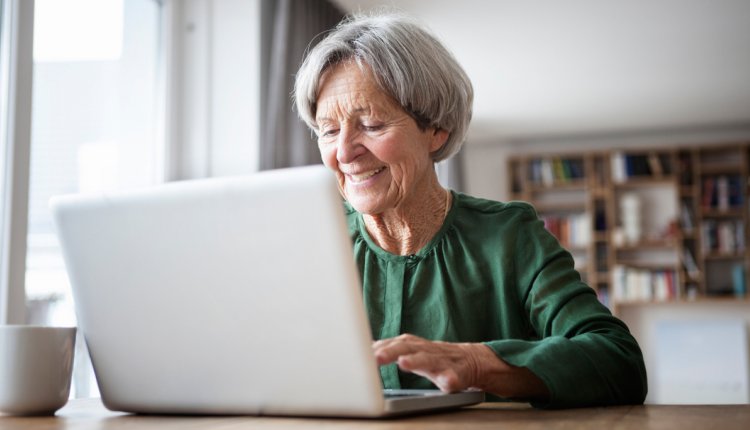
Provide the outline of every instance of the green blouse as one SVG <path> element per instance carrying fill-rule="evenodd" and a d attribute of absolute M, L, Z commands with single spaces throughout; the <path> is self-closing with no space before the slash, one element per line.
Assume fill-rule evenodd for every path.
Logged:
<path fill-rule="evenodd" d="M 394 255 L 377 246 L 367 232 L 361 215 L 346 203 L 348 224 L 363 286 L 363 295 L 374 339 L 394 337 L 402 333 L 409 333 L 432 340 L 459 342 L 484 342 L 509 364 L 528 368 L 546 384 L 551 394 L 550 401 L 537 407 L 564 407 L 642 403 L 647 391 L 646 374 L 641 351 L 624 323 L 616 318 L 599 302 L 593 289 L 582 282 L 579 273 L 574 269 L 572 257 L 544 227 L 532 206 L 521 202 L 500 203 L 453 192 L 453 204 L 441 229 L 429 243 L 416 254 L 407 256 Z M 385 388 L 432 388 L 430 381 L 413 374 L 399 371 L 395 364 L 380 367 Z"/>

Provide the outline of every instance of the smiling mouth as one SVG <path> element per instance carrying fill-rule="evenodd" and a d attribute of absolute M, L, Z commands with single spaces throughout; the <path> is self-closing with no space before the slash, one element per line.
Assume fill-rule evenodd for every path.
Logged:
<path fill-rule="evenodd" d="M 357 174 L 346 174 L 354 183 L 363 182 L 372 177 L 385 170 L 385 166 L 380 168 L 364 172 Z"/>

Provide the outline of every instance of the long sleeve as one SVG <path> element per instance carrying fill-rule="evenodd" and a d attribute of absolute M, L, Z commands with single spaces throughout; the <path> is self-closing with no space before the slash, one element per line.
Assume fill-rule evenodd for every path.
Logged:
<path fill-rule="evenodd" d="M 528 368 L 544 381 L 551 393 L 551 399 L 547 404 L 534 406 L 557 407 L 642 403 L 647 391 L 646 373 L 640 348 L 624 324 L 599 303 L 593 290 L 581 282 L 579 274 L 574 270 L 572 258 L 545 229 L 529 205 L 516 213 L 518 228 L 514 229 L 515 236 L 505 239 L 514 245 L 516 257 L 514 268 L 517 286 L 529 322 L 538 336 L 537 340 L 509 339 L 486 342 L 502 359 L 513 365 Z"/>

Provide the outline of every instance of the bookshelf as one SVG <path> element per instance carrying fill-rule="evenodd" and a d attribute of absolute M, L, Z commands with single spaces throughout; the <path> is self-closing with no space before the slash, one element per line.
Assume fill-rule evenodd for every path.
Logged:
<path fill-rule="evenodd" d="M 553 154 L 528 154 L 509 157 L 508 165 L 510 199 L 532 203 L 548 229 L 573 256 L 583 280 L 596 290 L 600 300 L 614 310 L 617 306 L 635 303 L 673 303 L 712 300 L 747 300 L 746 285 L 750 256 L 747 245 L 748 199 L 750 195 L 750 142 L 723 145 L 653 148 Z"/>

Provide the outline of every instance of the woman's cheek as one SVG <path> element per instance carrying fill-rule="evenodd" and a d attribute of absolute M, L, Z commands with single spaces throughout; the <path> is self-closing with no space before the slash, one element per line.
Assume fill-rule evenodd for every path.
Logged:
<path fill-rule="evenodd" d="M 319 144 L 318 146 L 321 154 L 321 158 L 325 166 L 332 170 L 337 171 L 336 153 L 335 149 L 330 145 Z"/>

